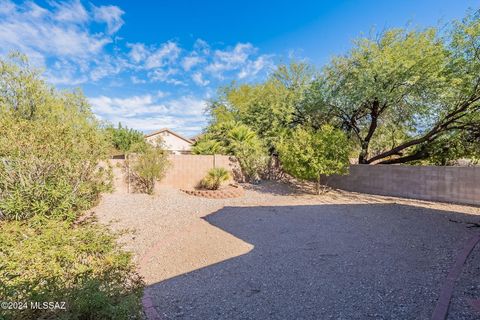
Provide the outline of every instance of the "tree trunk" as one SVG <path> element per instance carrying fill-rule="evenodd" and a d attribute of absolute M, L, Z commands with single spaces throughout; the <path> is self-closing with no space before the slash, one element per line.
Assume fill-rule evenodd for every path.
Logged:
<path fill-rule="evenodd" d="M 316 194 L 319 195 L 320 193 L 320 173 L 317 178 L 316 185 Z"/>
<path fill-rule="evenodd" d="M 379 107 L 380 106 L 379 102 L 376 98 L 372 104 L 372 106 L 370 114 L 371 120 L 368 132 L 362 142 L 361 140 L 361 150 L 358 161 L 359 161 L 359 164 L 368 164 L 368 152 L 369 144 L 373 136 L 378 125 Z"/>

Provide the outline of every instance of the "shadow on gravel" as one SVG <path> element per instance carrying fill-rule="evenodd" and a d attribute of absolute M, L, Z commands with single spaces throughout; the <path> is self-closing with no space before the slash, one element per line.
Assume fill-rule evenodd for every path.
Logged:
<path fill-rule="evenodd" d="M 463 222 L 478 222 L 479 217 L 455 213 L 394 204 L 351 204 L 341 205 L 243 207 L 226 207 L 206 217 L 206 221 L 253 245 L 254 249 L 247 254 L 175 277 L 150 286 L 149 290 L 153 293 L 153 303 L 162 318 L 210 319 L 430 319 L 442 285 L 459 249 L 477 230 L 468 229 Z M 461 319 L 474 319 L 480 317 L 472 309 L 466 311 L 467 317 Z M 480 292 L 473 293 L 480 297 Z"/>

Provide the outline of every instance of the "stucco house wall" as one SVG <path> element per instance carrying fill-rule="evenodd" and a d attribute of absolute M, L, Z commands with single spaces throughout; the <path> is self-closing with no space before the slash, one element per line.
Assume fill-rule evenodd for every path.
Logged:
<path fill-rule="evenodd" d="M 191 148 L 193 144 L 193 141 L 178 134 L 168 129 L 163 129 L 146 136 L 145 138 L 147 142 L 156 145 L 160 137 L 163 142 L 163 147 L 167 150 L 174 154 L 190 153 Z"/>

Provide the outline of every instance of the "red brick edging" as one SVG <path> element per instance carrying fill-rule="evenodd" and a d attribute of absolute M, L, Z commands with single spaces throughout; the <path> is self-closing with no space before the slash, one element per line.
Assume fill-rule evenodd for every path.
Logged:
<path fill-rule="evenodd" d="M 187 189 L 181 189 L 181 191 L 191 195 L 196 196 L 215 199 L 219 199 L 232 198 L 242 197 L 244 194 L 244 189 L 240 186 L 234 185 L 230 185 L 222 189 L 216 190 L 209 190 L 195 189 L 191 190 Z"/>
<path fill-rule="evenodd" d="M 450 302 L 454 289 L 456 279 L 458 278 L 462 271 L 462 268 L 468 257 L 475 247 L 480 240 L 480 234 L 477 234 L 468 241 L 460 253 L 457 257 L 454 264 L 450 270 L 447 276 L 446 282 L 442 289 L 431 319 L 434 320 L 445 320 L 448 314 L 448 310 Z"/>

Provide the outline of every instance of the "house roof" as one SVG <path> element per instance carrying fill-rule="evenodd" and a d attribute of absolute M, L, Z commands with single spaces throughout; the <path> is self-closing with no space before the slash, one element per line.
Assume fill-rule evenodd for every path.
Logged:
<path fill-rule="evenodd" d="M 190 140 L 193 140 L 191 141 L 196 142 L 204 136 L 204 133 L 199 133 L 201 134 L 198 134 L 190 138 Z"/>
<path fill-rule="evenodd" d="M 192 144 L 195 142 L 190 139 L 185 137 L 173 131 L 168 128 L 162 128 L 162 129 L 155 131 L 147 135 L 145 135 L 145 139 L 146 138 L 159 134 L 163 132 L 167 132 L 191 144 Z"/>

